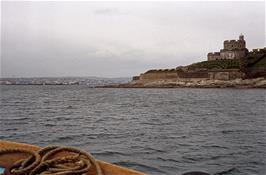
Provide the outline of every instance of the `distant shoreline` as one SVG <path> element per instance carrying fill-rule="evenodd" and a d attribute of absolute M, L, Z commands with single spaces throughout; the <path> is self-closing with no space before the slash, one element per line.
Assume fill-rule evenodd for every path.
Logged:
<path fill-rule="evenodd" d="M 208 80 L 210 79 L 202 80 L 188 80 L 186 81 L 178 79 L 172 79 L 164 80 L 166 79 L 154 80 L 134 80 L 130 82 L 125 83 L 95 84 L 91 84 L 71 83 L 67 83 L 67 84 L 59 82 L 55 83 L 26 83 L 22 82 L 18 83 L 2 84 L 0 84 L 0 86 L 84 86 L 88 88 L 162 88 L 206 88 L 204 89 L 213 88 L 228 88 L 233 89 L 231 88 L 238 89 L 266 89 L 266 78 L 264 77 L 259 77 L 261 78 L 245 79 L 223 80 Z"/>
<path fill-rule="evenodd" d="M 256 78 L 254 79 L 240 79 L 221 81 L 223 80 L 206 80 L 190 81 L 170 80 L 166 80 L 146 81 L 141 81 L 139 80 L 130 82 L 130 83 L 121 84 L 113 85 L 98 86 L 95 88 L 229 88 L 242 89 L 255 88 L 266 89 L 266 79 L 264 78 Z"/>

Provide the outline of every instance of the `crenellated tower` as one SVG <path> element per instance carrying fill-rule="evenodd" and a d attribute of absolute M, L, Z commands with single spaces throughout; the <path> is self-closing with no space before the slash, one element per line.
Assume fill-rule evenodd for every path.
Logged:
<path fill-rule="evenodd" d="M 238 40 L 225 40 L 223 44 L 224 48 L 219 51 L 221 52 L 209 53 L 208 54 L 208 60 L 212 60 L 227 59 L 239 59 L 246 56 L 248 52 L 247 48 L 246 47 L 246 43 L 244 39 L 244 35 L 242 34 L 240 34 Z"/>

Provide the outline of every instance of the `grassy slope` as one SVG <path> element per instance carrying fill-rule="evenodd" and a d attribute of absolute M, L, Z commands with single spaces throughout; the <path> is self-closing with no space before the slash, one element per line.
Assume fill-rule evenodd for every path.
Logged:
<path fill-rule="evenodd" d="M 227 69 L 240 68 L 240 65 L 238 60 L 215 60 L 211 61 L 205 61 L 196 63 L 188 66 L 189 71 L 190 70 L 201 69 L 209 69 L 207 70 L 216 69 Z"/>
<path fill-rule="evenodd" d="M 249 55 L 246 57 L 239 60 L 221 60 L 205 61 L 192 64 L 186 67 L 190 70 L 203 69 L 211 70 L 212 69 L 231 69 L 250 68 L 255 68 L 253 69 L 260 68 L 266 68 L 266 54 L 259 54 L 255 55 Z"/>
<path fill-rule="evenodd" d="M 266 57 L 265 55 L 264 59 L 261 60 L 257 63 L 252 66 L 254 67 L 261 67 L 266 68 Z"/>

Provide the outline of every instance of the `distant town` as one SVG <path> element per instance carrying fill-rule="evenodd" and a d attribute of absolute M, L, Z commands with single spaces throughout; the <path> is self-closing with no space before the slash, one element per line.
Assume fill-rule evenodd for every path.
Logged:
<path fill-rule="evenodd" d="M 130 78 L 108 78 L 88 77 L 58 77 L 56 78 L 1 78 L 0 81 L 0 85 L 85 85 L 91 87 L 101 86 L 106 85 L 110 85 L 115 84 L 124 83 L 128 82 Z"/>

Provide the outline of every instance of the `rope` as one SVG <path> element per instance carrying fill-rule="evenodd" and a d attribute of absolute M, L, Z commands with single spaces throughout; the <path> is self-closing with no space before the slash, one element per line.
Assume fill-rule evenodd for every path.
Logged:
<path fill-rule="evenodd" d="M 27 159 L 20 160 L 14 163 L 9 170 L 10 175 L 82 175 L 89 172 L 91 167 L 94 166 L 96 170 L 96 175 L 103 175 L 100 166 L 91 154 L 81 150 L 74 148 L 70 147 L 48 146 L 36 152 L 24 149 L 19 148 L 5 149 L 0 149 L 0 156 L 4 154 L 21 153 L 29 155 Z M 72 154 L 65 156 L 55 156 L 61 152 L 67 152 Z"/>

